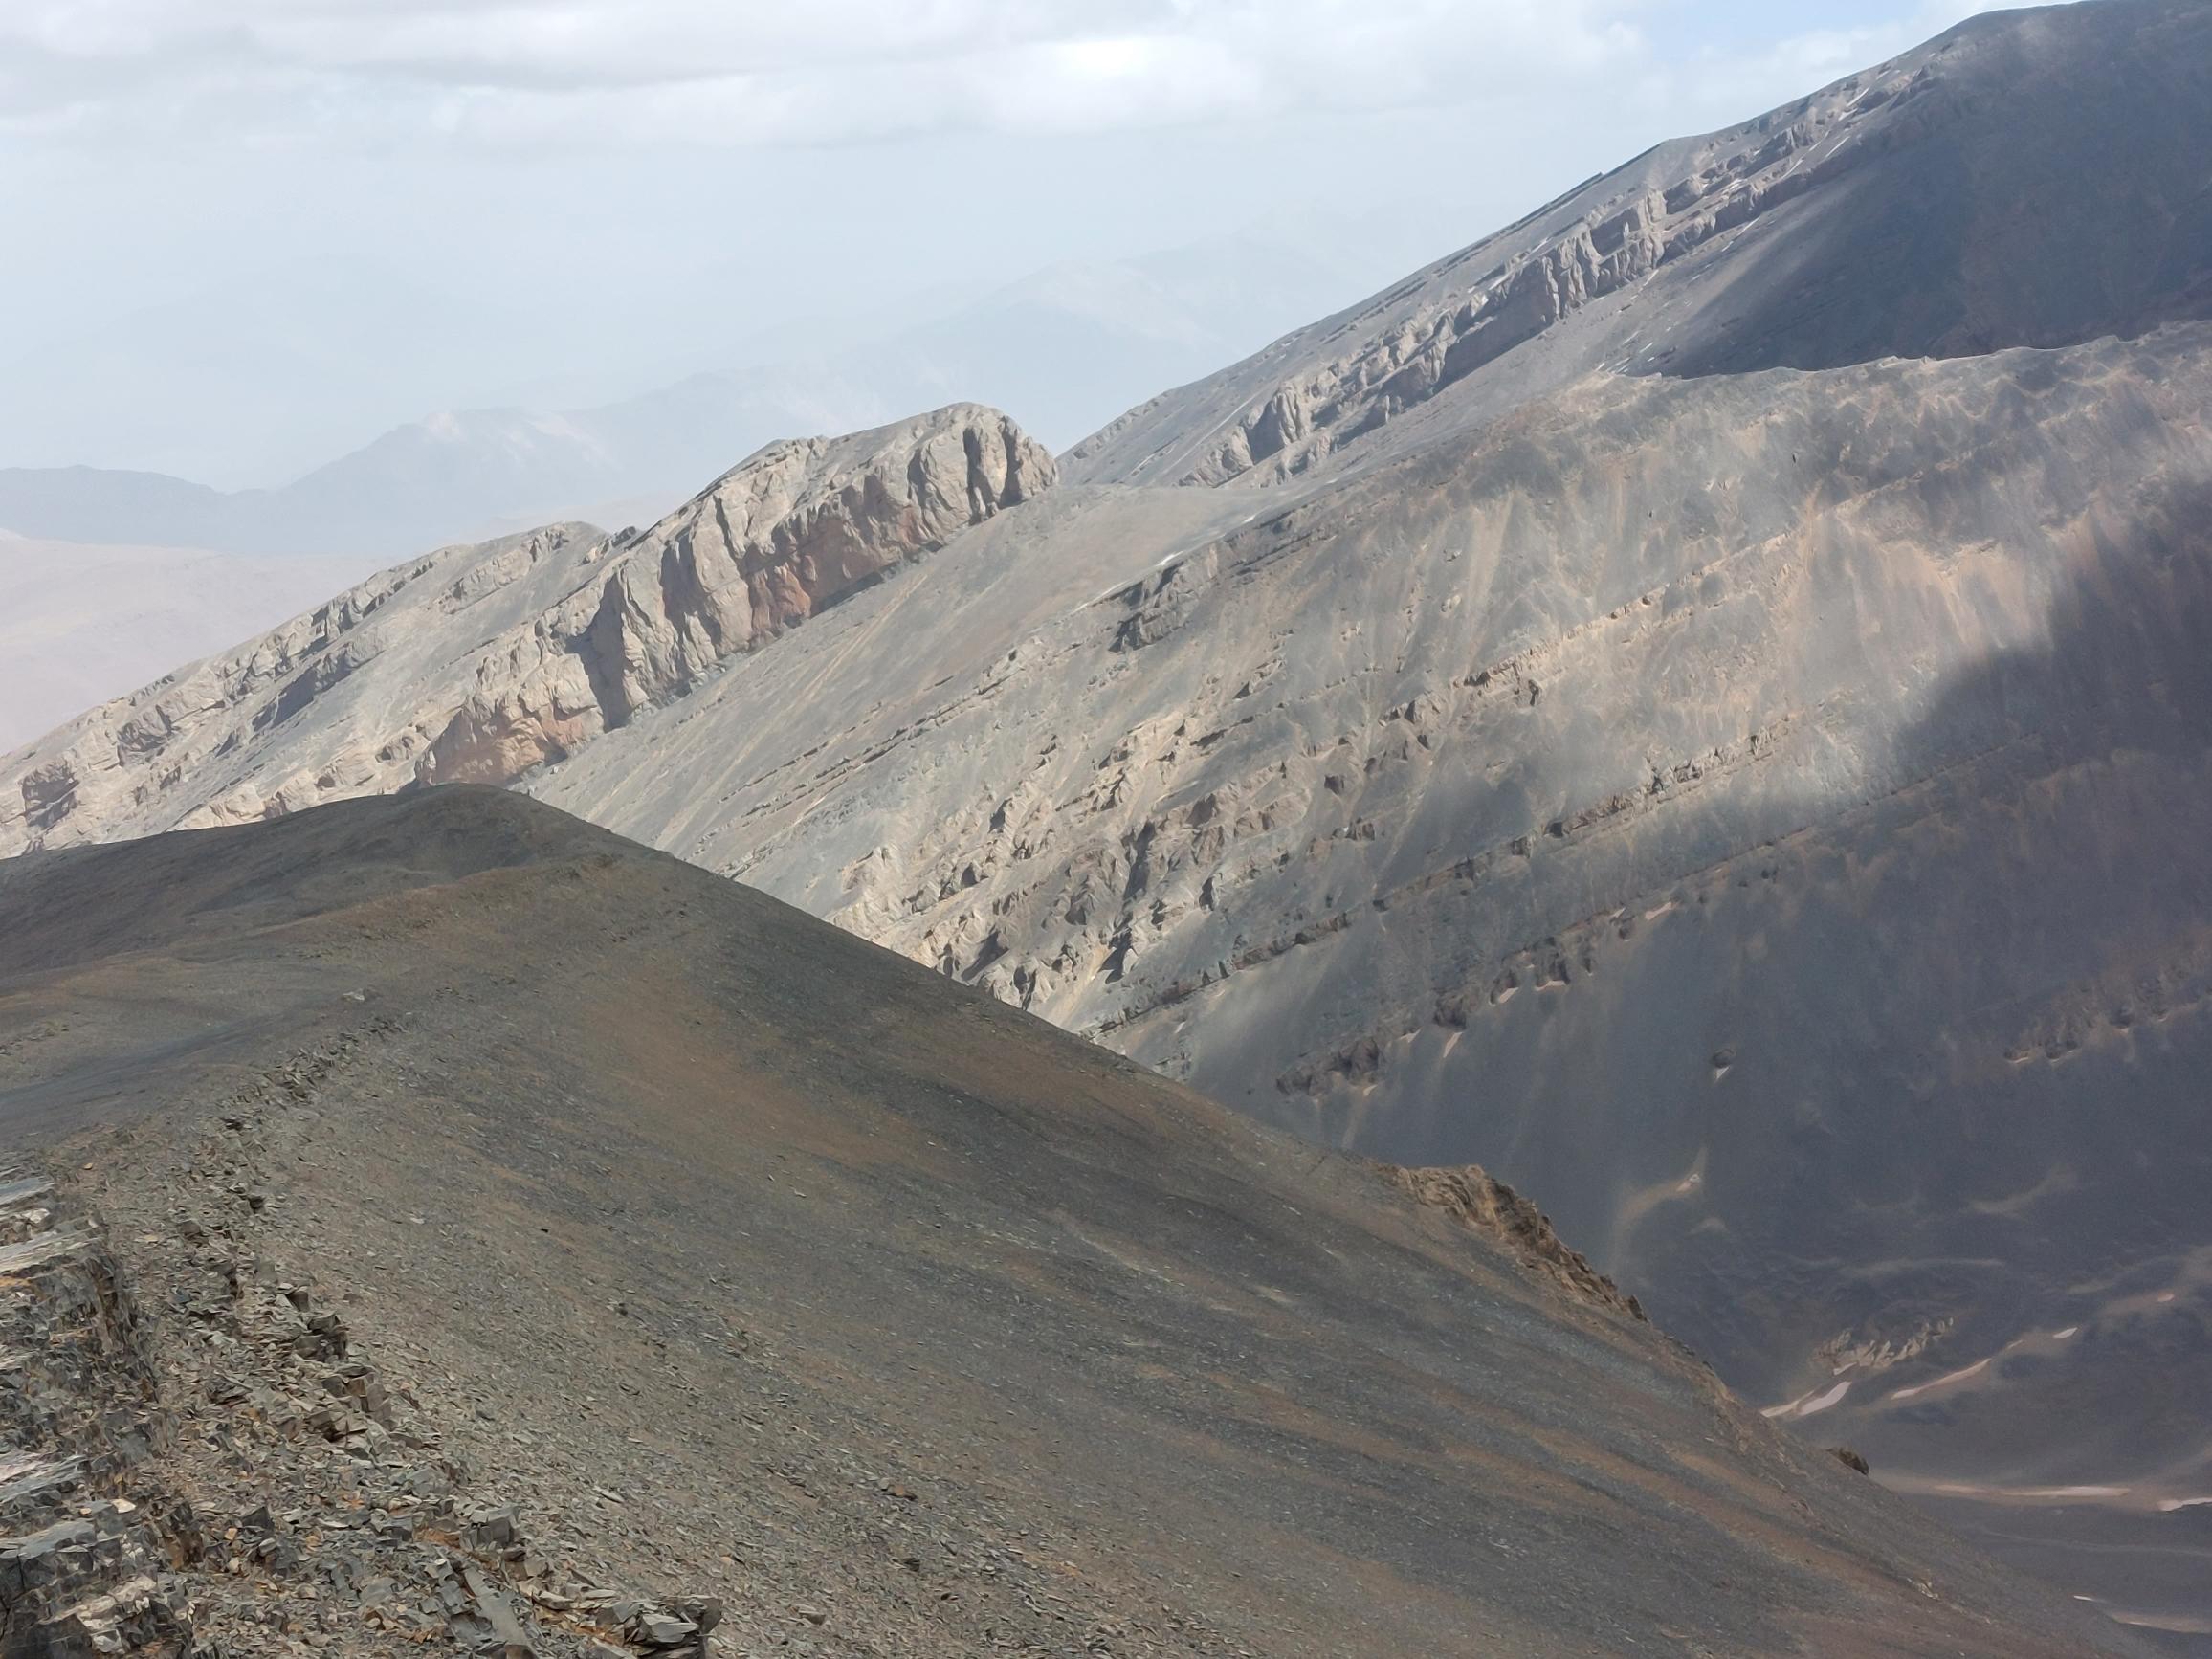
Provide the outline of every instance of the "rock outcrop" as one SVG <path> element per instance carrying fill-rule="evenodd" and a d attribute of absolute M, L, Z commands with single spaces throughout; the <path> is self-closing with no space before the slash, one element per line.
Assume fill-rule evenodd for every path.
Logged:
<path fill-rule="evenodd" d="M 1055 482 L 1054 461 L 1001 413 L 964 404 L 865 433 L 775 444 L 752 456 L 650 531 L 608 537 L 585 524 L 563 524 L 476 546 L 448 548 L 380 575 L 262 637 L 95 710 L 0 764 L 0 853 L 141 830 L 230 823 L 281 814 L 318 801 L 435 782 L 507 782 L 692 689 L 716 669 Z"/>
<path fill-rule="evenodd" d="M 1565 1294 L 1644 1319 L 1640 1301 L 1622 1293 L 1612 1279 L 1597 1272 L 1582 1254 L 1565 1244 L 1535 1203 L 1473 1164 L 1454 1168 L 1382 1165 L 1386 1180 L 1419 1203 L 1439 1209 L 1463 1226 L 1514 1252 L 1525 1268 L 1553 1281 Z"/>
<path fill-rule="evenodd" d="M 291 618 L 376 570 L 388 561 L 327 556 L 247 556 L 155 546 L 123 546 L 25 540 L 0 531 L 0 567 L 7 575 L 7 606 L 0 613 L 0 755 L 9 754 L 93 707 Z"/>
<path fill-rule="evenodd" d="M 0 1644 L 10 1655 L 168 1658 L 290 1651 L 295 1641 L 362 1654 L 405 1654 L 426 1645 L 513 1659 L 701 1659 L 721 1607 L 711 1596 L 665 1602 L 592 1580 L 566 1552 L 527 1537 L 515 1507 L 466 1495 L 467 1476 L 411 1383 L 384 1374 L 357 1347 L 333 1295 L 282 1274 L 266 1253 L 270 1118 L 307 1095 L 351 1043 L 297 1054 L 199 1126 L 189 1172 L 130 1247 L 148 1277 L 138 1283 L 103 1227 L 42 1175 L 0 1182 Z M 148 1291 L 164 1311 L 148 1316 L 137 1305 Z"/>
<path fill-rule="evenodd" d="M 1003 415 L 964 405 L 915 422 L 843 438 L 786 441 L 763 450 L 641 537 L 613 542 L 596 556 L 603 568 L 553 610 L 492 642 L 480 654 L 471 696 L 422 754 L 416 774 L 425 783 L 504 783 L 545 762 L 564 758 L 589 738 L 687 693 L 731 654 L 754 649 L 903 563 L 935 551 L 953 536 L 1050 487 L 1057 476 L 1052 458 Z"/>
<path fill-rule="evenodd" d="M 0 1177 L 0 1648 L 11 1655 L 144 1654 L 150 1659 L 182 1659 L 191 1645 L 189 1600 L 179 1572 L 198 1560 L 203 1541 L 192 1510 L 159 1474 L 159 1461 L 173 1449 L 178 1415 L 164 1400 L 156 1379 L 150 1335 L 96 1228 L 61 1217 L 52 1183 L 12 1171 Z"/>

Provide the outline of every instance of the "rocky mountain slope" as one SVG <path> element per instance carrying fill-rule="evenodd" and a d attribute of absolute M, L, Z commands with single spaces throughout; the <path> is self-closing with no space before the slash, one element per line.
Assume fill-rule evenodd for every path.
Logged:
<path fill-rule="evenodd" d="M 1290 335 L 1246 362 L 1137 409 L 1076 447 L 1068 459 L 1073 481 L 1274 482 L 1372 438 L 1453 387 L 1452 423 L 1487 418 L 1594 371 L 1698 377 L 1776 367 L 1830 368 L 1893 355 L 1957 357 L 2016 345 L 2058 345 L 2212 312 L 2212 206 L 2200 159 L 2212 145 L 2212 14 L 2188 0 L 2113 0 L 1973 19 L 1913 52 L 1732 130 L 1665 144 L 1354 308 Z"/>
<path fill-rule="evenodd" d="M 1867 1451 L 1876 1467 L 2069 1587 L 2138 1619 L 2188 1627 L 2205 1617 L 2203 1388 L 2212 1372 L 2205 1139 L 2212 700 L 2201 642 L 2212 631 L 2212 331 L 2196 325 L 2066 349 L 1726 378 L 1600 380 L 1531 405 L 1474 437 L 1266 498 L 1249 522 L 1185 536 L 1162 565 L 1116 534 L 1153 495 L 1064 487 L 1031 515 L 972 531 L 915 584 L 877 591 L 524 786 L 785 896 L 1315 1139 L 1409 1162 L 1482 1161 L 1538 1196 L 1565 1232 L 1755 1398 Z M 1004 633 L 978 630 L 984 595 L 1003 602 Z M 852 665 L 896 660 L 902 684 Z"/>
<path fill-rule="evenodd" d="M 331 798 L 427 782 L 505 782 L 687 692 L 719 663 L 758 645 L 1053 481 L 1053 459 L 994 410 L 959 406 L 847 438 L 785 441 L 759 452 L 646 534 L 608 537 L 587 525 L 564 524 L 477 546 L 448 548 L 377 576 L 272 633 L 86 714 L 11 764 L 15 798 L 0 807 L 0 853 L 133 825 L 161 828 L 257 818 Z"/>
<path fill-rule="evenodd" d="M 1566 1233 L 1745 1392 L 1809 1432 L 1846 1434 L 1893 1481 L 2078 1593 L 2147 1626 L 2212 1631 L 2203 1392 L 2212 1382 L 2212 1174 L 2201 1126 L 2212 912 L 2212 699 L 2201 643 L 2212 627 L 2212 255 L 2199 139 L 2212 114 L 2212 11 L 2177 0 L 1993 14 L 1743 129 L 1668 145 L 1391 293 L 1135 413 L 1065 460 L 1073 481 L 964 528 L 911 578 L 872 585 L 760 653 L 645 652 L 678 667 L 609 731 L 573 653 L 534 630 L 565 586 L 492 625 L 418 608 L 408 634 L 442 654 L 436 718 L 414 718 L 416 666 L 394 654 L 332 686 L 302 657 L 255 696 L 313 710 L 287 727 L 201 699 L 144 764 L 128 713 L 102 714 L 0 765 L 0 847 L 50 844 L 242 817 L 425 777 L 482 663 L 489 677 L 433 775 L 500 776 L 595 821 L 769 891 L 1309 1137 L 1407 1164 L 1479 1162 L 1539 1197 Z"/>
<path fill-rule="evenodd" d="M 1239 1654 L 1641 1652 L 2049 1655 L 2135 1651 L 2118 1626 L 1989 1564 L 1841 1461 L 1760 1421 L 1478 1171 L 1397 1172 L 1311 1149 L 778 903 L 507 793 L 449 789 L 313 809 L 268 825 L 38 854 L 0 866 L 0 1124 L 29 1173 L 0 1191 L 10 1323 L 39 1381 L 11 1422 L 36 1470 L 11 1465 L 11 1640 L 115 1636 L 237 1652 L 679 1654 L 759 1652 Z"/>

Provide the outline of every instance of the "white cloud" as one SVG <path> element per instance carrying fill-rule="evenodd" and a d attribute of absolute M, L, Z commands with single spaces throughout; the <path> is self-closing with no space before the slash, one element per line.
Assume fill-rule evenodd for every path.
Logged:
<path fill-rule="evenodd" d="M 1906 52 L 1968 17 L 2010 5 L 2014 0 L 1922 0 L 1915 8 L 1871 21 L 1811 29 L 1782 35 L 1754 50 L 1711 55 L 1690 70 L 1707 104 L 1722 100 L 1745 117 Z"/>
<path fill-rule="evenodd" d="M 1559 97 L 1560 122 L 1630 97 L 1702 107 L 1727 97 L 1777 100 L 1890 54 L 1993 0 L 1836 0 L 1829 27 L 1787 33 L 1756 50 L 1665 64 L 1639 25 L 1663 0 L 5 0 L 0 5 L 0 125 L 123 140 L 174 136 L 462 141 L 498 144 L 639 143 L 740 145 L 837 144 L 946 129 L 1057 134 L 1328 112 L 1420 109 Z"/>
<path fill-rule="evenodd" d="M 498 143 L 626 140 L 729 144 L 823 144 L 961 127 L 1015 133 L 1103 130 L 1295 112 L 1430 107 L 1624 69 L 1643 52 L 1630 0 L 13 0 L 0 11 L 0 53 L 31 69 L 0 79 L 0 113 L 117 132 L 375 129 L 385 137 L 449 134 Z"/>
<path fill-rule="evenodd" d="M 11 384 L 43 460 L 166 466 L 196 442 L 194 467 L 231 481 L 272 481 L 294 463 L 297 432 L 368 431 L 424 407 L 524 398 L 515 386 L 583 377 L 616 391 L 680 376 L 711 346 L 793 318 L 798 331 L 855 329 L 1064 260 L 1101 260 L 1194 242 L 1258 221 L 1294 261 L 1317 254 L 1341 274 L 1345 300 L 1476 237 L 1659 139 L 1739 121 L 1928 35 L 1985 0 L 0 0 L 0 210 L 15 256 L 0 263 L 0 358 L 16 359 L 37 336 L 89 343 L 180 337 L 206 350 L 206 413 L 121 416 L 96 397 L 75 430 L 42 417 L 80 391 L 79 354 L 55 351 L 46 380 Z M 312 375 L 296 388 L 300 410 L 224 398 L 224 375 L 357 337 L 392 343 L 393 381 L 371 399 Z M 307 267 L 345 279 L 301 290 Z M 146 373 L 177 373 L 157 351 Z"/>

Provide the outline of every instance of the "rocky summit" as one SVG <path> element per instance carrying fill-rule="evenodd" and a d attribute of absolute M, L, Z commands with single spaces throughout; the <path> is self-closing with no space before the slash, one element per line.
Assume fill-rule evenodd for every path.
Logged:
<path fill-rule="evenodd" d="M 1842 1460 L 1759 1418 L 1556 1238 L 1536 1208 L 1475 1170 L 1395 1171 L 1271 1133 L 1156 1075 L 768 898 L 506 792 L 459 787 L 317 807 L 275 823 L 30 855 L 0 866 L 0 1108 L 24 1174 L 0 1191 L 8 1648 L 14 1652 L 476 1654 L 568 1659 L 772 1653 L 1266 1655 L 1702 1652 L 2047 1656 L 2138 1652 L 2118 1626 L 1988 1562 Z"/>

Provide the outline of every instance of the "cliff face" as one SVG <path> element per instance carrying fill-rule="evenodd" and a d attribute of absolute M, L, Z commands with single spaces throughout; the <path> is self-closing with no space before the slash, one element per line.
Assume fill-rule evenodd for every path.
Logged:
<path fill-rule="evenodd" d="M 729 656 L 760 646 L 904 562 L 933 552 L 955 535 L 1051 486 L 1057 475 L 1052 458 L 1004 416 L 970 406 L 872 432 L 773 444 L 639 538 L 612 543 L 596 557 L 603 569 L 554 608 L 485 648 L 469 698 L 431 741 L 416 770 L 423 782 L 504 783 L 545 762 L 564 758 L 597 732 L 625 724 L 640 711 L 681 697 Z"/>
<path fill-rule="evenodd" d="M 93 711 L 0 764 L 0 853 L 144 830 L 247 821 L 324 800 L 431 782 L 507 782 L 686 692 L 729 657 L 753 650 L 897 566 L 1053 484 L 1054 462 L 1002 414 L 958 406 L 869 432 L 776 444 L 753 456 L 650 531 L 610 538 L 584 524 L 564 524 L 481 545 L 449 548 L 382 574 L 258 639 Z"/>

